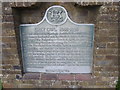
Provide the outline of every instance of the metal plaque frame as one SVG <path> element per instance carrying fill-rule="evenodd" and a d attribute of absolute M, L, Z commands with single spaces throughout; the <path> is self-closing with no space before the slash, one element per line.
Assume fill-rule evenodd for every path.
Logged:
<path fill-rule="evenodd" d="M 61 6 L 55 5 L 56 6 L 52 6 L 47 9 L 44 17 L 39 23 L 33 24 L 21 24 L 20 27 L 20 36 L 21 46 L 22 56 L 22 60 L 23 64 L 24 72 L 38 72 L 53 73 L 91 73 L 92 71 L 93 59 L 93 55 L 94 39 L 94 24 L 79 24 L 72 21 L 69 17 L 65 8 Z M 23 35 L 23 33 L 22 33 L 24 30 L 24 28 L 28 28 L 28 30 L 30 26 L 30 30 L 33 26 L 33 31 L 35 27 L 42 24 L 43 23 L 45 23 L 43 22 L 47 23 L 52 26 L 58 27 L 63 25 L 67 22 L 71 22 L 70 23 L 77 26 L 77 27 L 81 26 L 79 27 L 83 26 L 90 27 L 90 29 L 93 31 L 91 32 L 92 38 L 92 44 L 91 49 L 92 47 L 91 51 L 92 49 L 91 53 L 92 57 L 91 55 L 92 61 L 90 62 L 92 62 L 90 66 L 77 66 L 74 68 L 75 67 L 67 67 L 67 69 L 70 68 L 68 69 L 73 71 L 68 72 L 66 71 L 55 71 L 54 69 L 50 71 L 46 71 L 38 69 L 33 68 L 25 69 L 28 67 L 24 64 L 26 63 L 25 60 L 26 62 L 24 49 L 23 38 L 24 40 Z M 53 23 L 51 22 L 47 15 L 52 13 L 47 13 L 51 10 L 54 9 L 57 8 L 62 10 L 64 11 L 58 12 L 61 14 L 62 18 L 65 18 L 61 21 L 59 21 L 56 23 L 57 22 Z M 49 68 L 57 68 L 54 66 L 49 66 L 51 67 L 46 67 Z M 64 66 L 61 66 L 62 69 L 64 69 Z M 54 18 L 53 21 L 55 20 Z M 75 70 L 76 68 L 76 71 L 73 70 Z"/>

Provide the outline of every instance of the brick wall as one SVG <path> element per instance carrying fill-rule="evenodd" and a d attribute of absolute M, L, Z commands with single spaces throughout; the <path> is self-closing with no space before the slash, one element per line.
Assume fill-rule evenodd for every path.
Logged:
<path fill-rule="evenodd" d="M 41 3 L 36 2 L 38 3 L 31 2 L 33 3 L 25 2 L 3 2 L 2 5 L 2 13 L 3 11 L 2 20 L 2 70 L 3 78 L 2 76 L 3 86 L 5 88 L 114 88 L 116 84 L 116 82 L 118 78 L 118 32 L 119 24 L 118 26 L 119 12 L 118 14 L 119 4 L 117 3 L 102 3 L 104 2 L 98 3 L 80 3 L 82 2 L 76 3 Z M 19 30 L 19 25 L 25 23 L 36 23 L 40 21 L 44 15 L 47 8 L 52 5 L 57 5 L 55 4 L 64 6 L 67 10 L 71 19 L 76 22 L 81 23 L 91 23 L 95 24 L 95 30 L 94 51 L 93 70 L 92 74 L 57 74 L 35 73 L 23 73 L 22 70 L 23 70 L 22 63 L 20 47 Z"/>

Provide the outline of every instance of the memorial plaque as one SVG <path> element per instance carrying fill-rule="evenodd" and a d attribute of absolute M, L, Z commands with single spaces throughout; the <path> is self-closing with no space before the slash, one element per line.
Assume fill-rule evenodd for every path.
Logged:
<path fill-rule="evenodd" d="M 67 12 L 64 7 L 60 6 L 53 6 L 49 8 L 48 8 L 44 17 L 42 21 L 36 24 L 21 24 L 20 27 L 21 48 L 22 52 L 22 56 L 24 72 L 36 72 L 55 73 L 91 73 L 93 60 L 93 46 L 94 28 L 94 24 L 78 24 L 72 21 L 68 16 Z"/>

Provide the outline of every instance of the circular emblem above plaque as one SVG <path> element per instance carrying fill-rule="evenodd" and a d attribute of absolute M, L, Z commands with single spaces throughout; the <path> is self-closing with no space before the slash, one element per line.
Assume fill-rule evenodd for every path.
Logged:
<path fill-rule="evenodd" d="M 46 13 L 46 18 L 49 23 L 55 25 L 59 25 L 64 23 L 67 19 L 67 12 L 63 7 L 59 6 L 53 6 L 49 8 L 48 9 Z"/>

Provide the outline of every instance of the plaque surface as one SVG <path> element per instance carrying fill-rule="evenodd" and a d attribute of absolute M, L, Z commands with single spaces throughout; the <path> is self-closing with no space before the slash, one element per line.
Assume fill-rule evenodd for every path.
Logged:
<path fill-rule="evenodd" d="M 44 17 L 42 21 L 36 24 L 21 24 L 20 26 L 20 30 L 21 46 L 24 72 L 36 72 L 55 73 L 91 73 L 92 68 L 93 56 L 93 44 L 94 28 L 94 24 L 78 24 L 72 21 L 68 16 L 67 12 L 64 7 L 58 6 L 53 6 L 49 8 L 48 8 Z"/>

